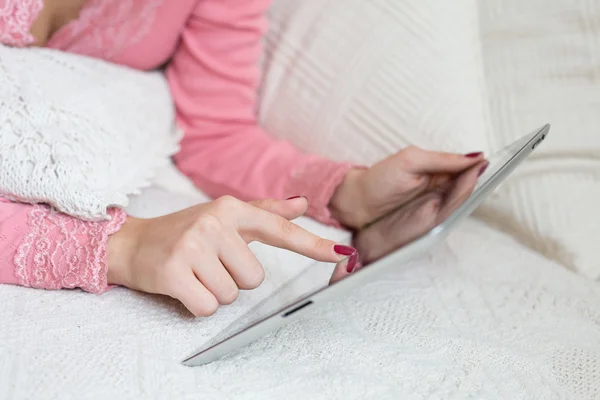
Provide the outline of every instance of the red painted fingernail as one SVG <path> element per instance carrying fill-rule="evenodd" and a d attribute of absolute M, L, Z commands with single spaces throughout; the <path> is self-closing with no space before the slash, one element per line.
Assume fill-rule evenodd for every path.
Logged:
<path fill-rule="evenodd" d="M 478 174 L 478 177 L 482 175 L 486 170 L 489 164 L 490 163 L 486 163 L 480 170 Z"/>
<path fill-rule="evenodd" d="M 347 268 L 347 272 L 350 273 L 351 273 L 358 269 L 359 264 L 358 261 L 358 253 L 355 252 L 349 259 L 348 261 Z"/>
<path fill-rule="evenodd" d="M 337 244 L 333 248 L 336 254 L 347 256 L 351 256 L 356 253 L 357 253 L 356 249 L 352 248 L 353 247 Z"/>
<path fill-rule="evenodd" d="M 300 198 L 304 197 L 305 199 L 305 196 L 293 196 L 286 199 L 287 200 L 291 200 Z"/>
<path fill-rule="evenodd" d="M 482 155 L 484 153 L 482 152 L 474 152 L 470 153 L 463 155 L 468 158 L 476 158 Z"/>
<path fill-rule="evenodd" d="M 356 264 L 356 265 L 353 271 L 351 272 L 355 272 L 361 269 L 362 267 L 362 265 L 360 261 L 359 260 Z"/>

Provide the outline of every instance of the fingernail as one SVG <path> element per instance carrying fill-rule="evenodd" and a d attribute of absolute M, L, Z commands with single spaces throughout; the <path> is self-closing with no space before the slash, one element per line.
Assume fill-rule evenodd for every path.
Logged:
<path fill-rule="evenodd" d="M 482 152 L 474 152 L 470 153 L 463 155 L 468 158 L 476 158 L 482 155 L 484 153 Z"/>
<path fill-rule="evenodd" d="M 478 174 L 478 177 L 482 175 L 486 170 L 489 164 L 490 163 L 486 163 L 480 170 Z"/>
<path fill-rule="evenodd" d="M 286 199 L 287 200 L 291 200 L 301 198 L 303 197 L 306 198 L 305 196 L 293 196 Z"/>
<path fill-rule="evenodd" d="M 359 268 L 358 257 L 358 253 L 355 252 L 349 259 L 347 266 L 347 271 L 348 273 L 352 273 Z"/>
<path fill-rule="evenodd" d="M 335 244 L 333 250 L 334 248 L 334 252 L 340 255 L 348 256 L 352 256 L 353 254 L 357 253 L 356 249 L 353 248 L 349 246 L 337 244 Z"/>

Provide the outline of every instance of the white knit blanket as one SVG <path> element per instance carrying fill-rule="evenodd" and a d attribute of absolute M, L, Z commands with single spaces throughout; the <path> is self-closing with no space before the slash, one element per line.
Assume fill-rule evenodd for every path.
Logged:
<path fill-rule="evenodd" d="M 112 205 L 127 206 L 128 196 L 148 184 L 157 167 L 165 164 L 176 150 L 179 137 L 174 124 L 174 110 L 168 87 L 162 74 L 139 72 L 93 59 L 45 49 L 15 49 L 0 45 L 0 196 L 29 203 L 43 202 L 52 204 L 61 211 L 89 220 L 106 218 L 106 209 Z"/>
<path fill-rule="evenodd" d="M 207 319 L 191 319 L 175 301 L 119 289 L 100 296 L 74 291 L 43 291 L 0 285 L 0 322 L 0 399 L 288 399 L 512 399 L 596 399 L 600 397 L 600 288 L 480 223 L 469 221 L 426 257 L 394 271 L 294 323 L 217 362 L 198 368 L 183 367 L 180 359 L 222 330 L 292 274 L 311 264 L 305 258 L 263 246 L 255 247 L 268 272 L 268 281 L 260 290 L 244 293 L 237 302 Z M 202 199 L 171 171 L 160 176 L 164 184 L 146 190 L 143 196 L 132 200 L 130 211 L 138 215 L 161 214 Z M 302 225 L 336 240 L 347 239 L 347 234 L 304 219 Z"/>

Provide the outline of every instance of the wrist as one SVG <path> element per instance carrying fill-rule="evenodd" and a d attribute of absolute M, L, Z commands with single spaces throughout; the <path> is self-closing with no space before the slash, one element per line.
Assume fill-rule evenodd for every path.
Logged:
<path fill-rule="evenodd" d="M 364 174 L 366 173 L 366 170 L 359 168 L 353 168 L 348 171 L 344 179 L 332 196 L 329 206 L 332 216 L 343 225 L 352 229 L 357 229 L 368 223 L 368 216 L 364 200 L 364 195 L 365 191 L 363 187 Z"/>
<path fill-rule="evenodd" d="M 124 223 L 119 231 L 111 235 L 108 240 L 107 258 L 108 264 L 108 284 L 115 285 L 128 286 L 131 279 L 129 271 L 136 250 L 138 246 L 139 229 L 142 220 L 132 217 L 128 217 L 126 222 Z"/>

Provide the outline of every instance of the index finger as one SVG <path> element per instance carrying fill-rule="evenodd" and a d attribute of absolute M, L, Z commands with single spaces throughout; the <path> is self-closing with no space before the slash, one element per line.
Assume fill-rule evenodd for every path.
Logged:
<path fill-rule="evenodd" d="M 243 238 L 247 241 L 258 241 L 276 247 L 289 250 L 316 260 L 326 262 L 338 262 L 351 255 L 355 250 L 346 246 L 338 244 L 333 241 L 320 237 L 310 232 L 291 222 L 285 218 L 249 204 L 247 204 L 248 209 L 246 210 L 245 217 L 238 222 L 238 229 Z"/>

